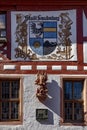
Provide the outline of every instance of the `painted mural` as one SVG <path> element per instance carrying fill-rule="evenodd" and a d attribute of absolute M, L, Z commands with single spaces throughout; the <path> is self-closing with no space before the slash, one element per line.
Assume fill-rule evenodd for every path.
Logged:
<path fill-rule="evenodd" d="M 87 19 L 86 14 L 87 13 L 83 12 L 83 36 L 84 38 L 87 37 Z M 86 62 L 87 64 L 87 40 L 86 40 L 84 41 L 83 42 L 83 55 L 84 59 L 83 59 L 85 64 Z"/>
<path fill-rule="evenodd" d="M 67 10 L 65 11 L 46 11 L 38 12 L 24 11 L 15 11 L 11 12 L 11 29 L 12 39 L 11 44 L 12 42 L 12 46 L 11 50 L 12 50 L 11 56 L 12 60 L 34 60 L 53 61 L 68 61 L 68 60 L 72 61 L 76 61 L 77 59 L 77 55 L 76 32 L 76 10 Z"/>

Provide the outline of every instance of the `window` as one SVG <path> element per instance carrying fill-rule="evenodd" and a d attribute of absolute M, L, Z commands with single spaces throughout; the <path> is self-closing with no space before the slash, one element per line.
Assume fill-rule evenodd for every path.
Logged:
<path fill-rule="evenodd" d="M 0 122 L 11 122 L 15 121 L 16 124 L 18 121 L 21 121 L 21 115 L 22 117 L 21 112 L 21 99 L 22 101 L 21 92 L 22 86 L 20 86 L 21 82 L 20 79 L 15 79 L 9 80 L 11 79 L 7 80 L 9 79 L 3 79 L 5 80 L 0 80 Z"/>
<path fill-rule="evenodd" d="M 70 121 L 80 122 L 81 121 L 82 123 L 83 119 L 83 93 L 82 95 L 83 91 L 83 82 L 81 81 L 64 81 L 64 116 L 65 122 Z"/>
<path fill-rule="evenodd" d="M 6 42 L 6 13 L 0 12 L 0 42 L 3 42 L 1 41 Z"/>
<path fill-rule="evenodd" d="M 87 124 L 86 118 L 87 114 L 87 110 L 86 103 L 87 105 L 86 101 L 87 97 L 86 92 L 87 94 L 86 90 L 87 92 L 86 85 L 86 81 L 87 83 L 86 79 L 77 79 L 79 78 L 75 79 L 68 79 L 70 78 L 66 79 L 64 78 L 62 81 L 61 96 L 60 103 L 62 100 L 60 111 L 61 109 L 61 119 L 60 123 L 63 124 L 71 125 L 72 123 L 72 125 L 75 124 L 73 125 Z"/>

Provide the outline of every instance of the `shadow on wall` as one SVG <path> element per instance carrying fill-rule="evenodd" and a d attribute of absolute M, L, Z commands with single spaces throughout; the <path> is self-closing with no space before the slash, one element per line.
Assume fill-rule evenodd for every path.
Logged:
<path fill-rule="evenodd" d="M 59 117 L 60 115 L 60 87 L 58 86 L 58 82 L 57 82 L 54 80 L 53 79 L 51 83 L 47 83 L 48 95 L 47 99 L 42 103 L 48 108 L 48 119 L 45 123 L 45 121 L 39 122 L 42 124 L 49 124 L 47 125 L 51 124 L 54 124 L 54 118 L 53 120 L 54 116 L 53 118 L 53 113 L 56 113 Z"/>
<path fill-rule="evenodd" d="M 47 83 L 48 92 L 48 96 L 45 102 L 44 101 L 44 105 L 45 105 L 51 110 L 55 113 L 60 116 L 60 86 L 58 86 L 58 82 L 57 82 L 54 80 L 53 79 L 51 83 Z"/>

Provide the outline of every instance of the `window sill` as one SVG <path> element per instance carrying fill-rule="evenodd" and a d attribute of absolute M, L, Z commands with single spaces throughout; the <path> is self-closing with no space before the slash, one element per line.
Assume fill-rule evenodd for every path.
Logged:
<path fill-rule="evenodd" d="M 21 125 L 22 123 L 22 121 L 2 121 L 4 122 L 0 122 L 0 125 Z"/>
<path fill-rule="evenodd" d="M 78 123 L 72 122 L 73 123 L 69 122 L 68 123 L 62 122 L 64 123 L 60 122 L 60 126 L 87 126 L 87 123 L 83 122 L 82 123 Z"/>

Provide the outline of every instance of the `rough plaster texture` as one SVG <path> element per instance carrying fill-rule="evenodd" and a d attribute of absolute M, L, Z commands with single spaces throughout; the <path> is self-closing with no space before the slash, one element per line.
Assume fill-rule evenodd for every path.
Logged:
<path fill-rule="evenodd" d="M 23 75 L 24 78 L 23 83 L 23 124 L 21 125 L 13 125 L 15 126 L 10 125 L 6 126 L 1 125 L 0 128 L 0 130 L 87 130 L 87 127 L 77 126 L 59 126 L 60 114 L 60 76 L 58 75 L 48 75 L 47 87 L 48 89 L 48 97 L 46 101 L 42 103 L 36 98 L 36 91 L 37 87 L 34 83 L 35 79 L 35 75 Z M 44 108 L 48 109 L 48 119 L 45 121 L 41 121 L 41 122 L 36 120 L 36 109 L 38 109 L 39 108 Z"/>

